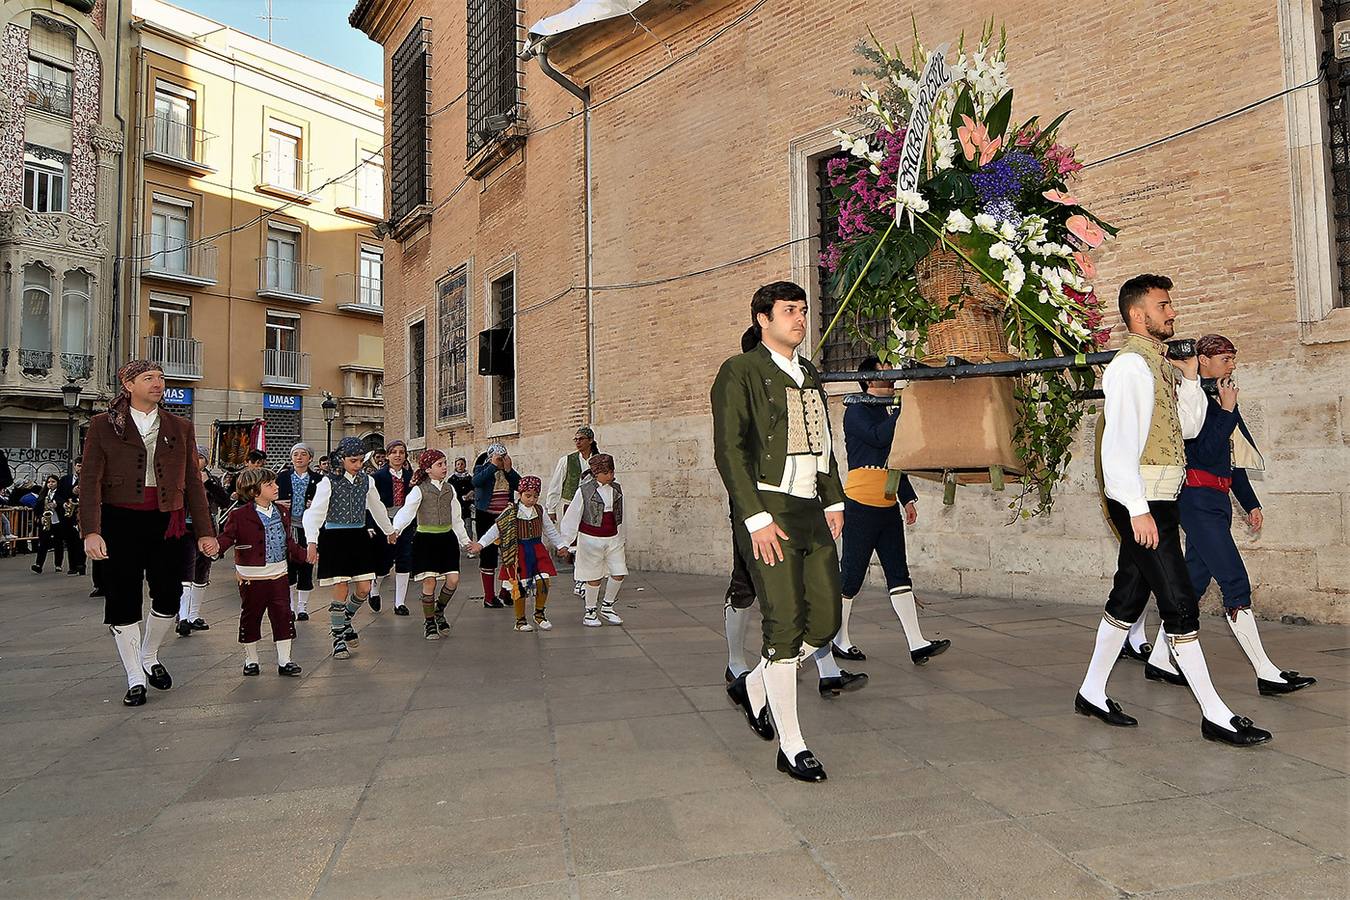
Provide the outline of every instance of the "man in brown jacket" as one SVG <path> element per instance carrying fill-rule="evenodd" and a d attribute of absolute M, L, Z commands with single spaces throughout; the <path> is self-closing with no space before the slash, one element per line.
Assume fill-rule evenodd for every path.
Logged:
<path fill-rule="evenodd" d="M 117 372 L 122 390 L 107 412 L 92 417 L 84 446 L 79 525 L 89 559 L 104 563 L 105 621 L 114 636 L 130 687 L 122 702 L 130 707 L 146 703 L 147 683 L 159 690 L 169 690 L 173 680 L 158 658 L 158 648 L 172 628 L 181 598 L 182 541 L 193 539 L 187 529 L 186 512 L 190 512 L 200 552 L 212 558 L 219 553 L 203 484 L 197 474 L 196 443 L 192 423 L 160 408 L 165 379 L 159 363 L 134 359 Z M 143 581 L 148 581 L 153 609 L 142 638 Z"/>

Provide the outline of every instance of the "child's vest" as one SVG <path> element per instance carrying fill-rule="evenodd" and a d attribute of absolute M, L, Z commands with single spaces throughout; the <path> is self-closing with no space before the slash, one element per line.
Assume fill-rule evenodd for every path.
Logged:
<path fill-rule="evenodd" d="M 582 484 L 579 489 L 583 506 L 579 531 L 584 534 L 596 537 L 611 537 L 616 535 L 623 520 L 623 497 L 620 485 L 616 482 L 609 483 L 613 493 L 613 508 L 611 512 L 605 512 L 605 501 L 599 494 L 599 483 L 591 481 Z"/>
<path fill-rule="evenodd" d="M 265 515 L 255 507 L 255 512 L 263 525 L 265 550 L 265 563 L 270 564 L 285 561 L 287 557 L 287 541 L 282 513 L 274 507 L 271 517 Z"/>
<path fill-rule="evenodd" d="M 329 473 L 331 495 L 324 528 L 357 528 L 364 527 L 367 507 L 367 496 L 369 488 L 369 477 L 365 472 L 357 473 L 354 481 L 349 482 L 343 473 Z"/>
<path fill-rule="evenodd" d="M 447 533 L 453 528 L 452 510 L 459 501 L 447 480 L 438 488 L 430 478 L 419 483 L 421 498 L 417 513 L 417 531 L 427 533 Z"/>

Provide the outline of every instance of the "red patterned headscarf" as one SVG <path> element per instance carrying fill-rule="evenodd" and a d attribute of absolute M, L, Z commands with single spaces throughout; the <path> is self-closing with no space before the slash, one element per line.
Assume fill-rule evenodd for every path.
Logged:
<path fill-rule="evenodd" d="M 418 469 L 414 472 L 411 482 L 414 486 L 429 478 L 429 468 L 439 460 L 445 459 L 445 455 L 441 450 L 430 449 L 421 453 L 418 458 Z"/>
<path fill-rule="evenodd" d="M 542 493 L 542 483 L 540 478 L 536 476 L 525 476 L 520 479 L 518 487 L 519 492 L 523 494 L 528 492 L 538 494 Z"/>
<path fill-rule="evenodd" d="M 613 457 L 608 454 L 598 453 L 592 456 L 589 461 L 589 467 L 592 474 L 614 473 L 615 469 Z"/>
<path fill-rule="evenodd" d="M 119 394 L 111 403 L 107 414 L 110 425 L 119 438 L 123 436 L 130 406 L 130 393 L 122 386 Z M 117 375 L 119 386 L 136 378 L 140 375 L 152 371 L 163 371 L 161 364 L 150 360 L 136 359 L 128 362 L 119 369 Z"/>

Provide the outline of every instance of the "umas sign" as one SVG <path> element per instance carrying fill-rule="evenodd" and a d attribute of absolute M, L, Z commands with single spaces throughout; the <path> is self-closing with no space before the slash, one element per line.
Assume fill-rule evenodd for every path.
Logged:
<path fill-rule="evenodd" d="M 171 405 L 190 406 L 193 402 L 193 388 L 165 387 L 163 395 L 163 402 Z"/>
<path fill-rule="evenodd" d="M 279 410 L 300 411 L 302 407 L 302 395 L 295 395 L 263 394 L 263 409 L 268 410 Z"/>

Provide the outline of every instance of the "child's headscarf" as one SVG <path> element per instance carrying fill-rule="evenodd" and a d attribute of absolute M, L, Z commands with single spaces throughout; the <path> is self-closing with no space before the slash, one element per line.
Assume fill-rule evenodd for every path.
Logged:
<path fill-rule="evenodd" d="M 445 459 L 445 455 L 441 450 L 429 449 L 418 455 L 418 467 L 411 479 L 411 484 L 415 486 L 429 478 L 429 470 L 438 460 Z"/>

